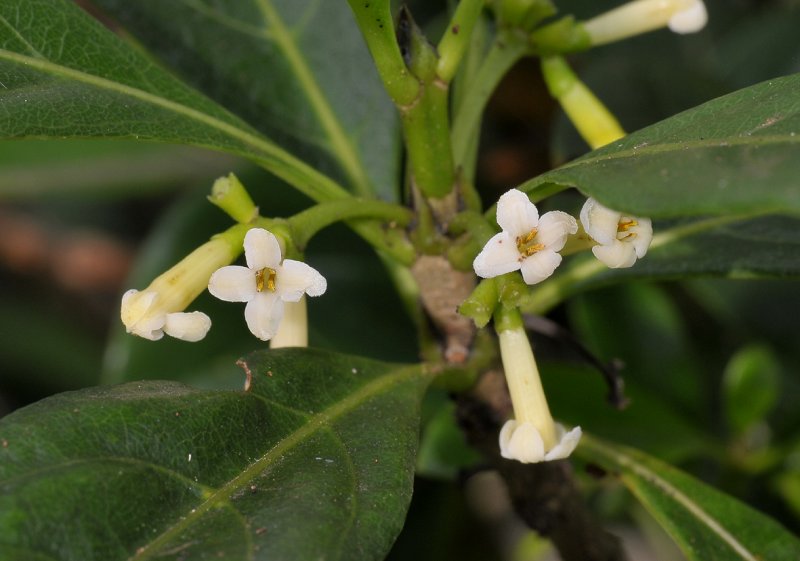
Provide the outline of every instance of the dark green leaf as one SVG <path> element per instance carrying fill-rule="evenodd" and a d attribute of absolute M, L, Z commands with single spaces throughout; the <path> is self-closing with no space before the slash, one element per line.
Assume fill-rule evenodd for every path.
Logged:
<path fill-rule="evenodd" d="M 776 522 L 735 499 L 720 492 L 676 469 L 641 452 L 584 435 L 577 452 L 587 460 L 598 464 L 617 475 L 621 480 L 668 532 L 691 561 L 709 561 L 744 560 L 751 561 L 800 559 L 800 541 Z"/>
<path fill-rule="evenodd" d="M 336 1 L 260 0 L 229 0 L 225 2 L 190 0 L 167 2 L 160 0 L 96 0 L 97 4 L 119 19 L 136 37 L 193 85 L 284 146 L 363 193 L 369 193 L 374 185 L 385 198 L 397 199 L 399 133 L 396 112 L 384 90 L 347 2 Z"/>
<path fill-rule="evenodd" d="M 53 559 L 82 561 L 128 559 L 155 559 L 300 560 L 315 559 L 382 560 L 401 528 L 411 492 L 421 394 L 429 379 L 420 367 L 393 365 L 305 349 L 250 354 L 244 365 L 253 375 L 251 389 L 244 392 L 200 391 L 173 382 L 144 382 L 59 394 L 8 416 L 0 422 L 0 555 L 5 559 Z"/>
<path fill-rule="evenodd" d="M 797 156 L 800 143 L 800 99 L 796 94 L 800 86 L 800 73 L 756 85 L 719 98 L 638 131 L 557 169 L 526 182 L 521 188 L 534 194 L 539 187 L 551 183 L 574 187 L 612 207 L 651 217 L 677 217 L 762 212 L 800 212 L 800 186 L 797 181 L 800 171 L 800 160 Z"/>
<path fill-rule="evenodd" d="M 113 137 L 190 144 L 231 152 L 253 159 L 310 196 L 320 198 L 341 195 L 342 190 L 329 179 L 289 154 L 229 112 L 173 77 L 94 20 L 69 0 L 5 0 L 0 6 L 0 136 L 7 138 Z"/>

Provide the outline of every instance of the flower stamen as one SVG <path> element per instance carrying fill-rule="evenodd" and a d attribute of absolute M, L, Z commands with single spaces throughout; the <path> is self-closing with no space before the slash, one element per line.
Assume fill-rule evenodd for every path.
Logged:
<path fill-rule="evenodd" d="M 276 270 L 266 267 L 256 272 L 256 288 L 257 292 L 263 292 L 265 286 L 270 292 L 275 292 L 276 288 L 276 277 L 277 275 Z"/>
<path fill-rule="evenodd" d="M 516 239 L 517 248 L 522 257 L 528 257 L 545 248 L 545 245 L 541 243 L 532 243 L 535 239 L 538 233 L 538 228 L 532 228 L 529 233 L 522 236 L 518 236 Z"/>

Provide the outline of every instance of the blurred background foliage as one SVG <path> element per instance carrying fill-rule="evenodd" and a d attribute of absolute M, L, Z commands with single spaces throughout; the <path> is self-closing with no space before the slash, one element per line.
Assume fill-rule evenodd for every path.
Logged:
<path fill-rule="evenodd" d="M 195 307 L 212 315 L 215 326 L 202 346 L 169 339 L 156 344 L 126 336 L 118 319 L 119 296 L 128 287 L 140 288 L 210 235 L 227 227 L 230 220 L 204 200 L 214 178 L 235 170 L 266 214 L 285 217 L 308 204 L 304 197 L 241 159 L 186 147 L 98 140 L 3 142 L 0 146 L 0 415 L 54 393 L 93 385 L 148 378 L 173 379 L 208 388 L 239 388 L 243 379 L 234 359 L 255 347 L 239 307 L 201 296 Z M 663 283 L 629 283 L 582 294 L 551 314 L 603 363 L 620 362 L 630 406 L 621 412 L 608 405 L 603 378 L 565 342 L 535 335 L 546 389 L 557 417 L 674 463 L 774 517 L 794 531 L 800 530 L 800 372 L 800 301 L 796 283 L 780 279 L 764 281 L 694 279 Z M 630 132 L 730 91 L 778 76 L 800 71 L 800 2 L 793 0 L 708 0 L 709 26 L 700 34 L 684 37 L 661 31 L 570 57 L 578 73 Z M 430 394 L 420 456 L 418 483 L 408 522 L 390 559 L 480 559 L 536 559 L 549 555 L 548 546 L 516 523 L 498 482 L 482 471 L 479 459 L 467 449 L 453 420 L 451 401 L 442 390 Z M 311 344 L 391 361 L 415 361 L 417 354 L 415 331 L 381 264 L 367 246 L 342 226 L 315 238 L 308 250 L 308 261 L 327 275 L 330 295 L 310 304 Z M 492 200 L 512 186 L 588 151 L 547 93 L 533 59 L 514 67 L 495 94 L 484 120 L 477 178 L 484 200 Z M 628 536 L 659 560 L 681 559 L 657 527 L 620 488 L 591 477 L 591 466 L 576 466 L 593 507 Z M 409 1 L 414 17 L 436 37 L 443 23 L 444 2 Z M 610 0 L 558 0 L 559 11 L 586 18 L 620 3 Z"/>

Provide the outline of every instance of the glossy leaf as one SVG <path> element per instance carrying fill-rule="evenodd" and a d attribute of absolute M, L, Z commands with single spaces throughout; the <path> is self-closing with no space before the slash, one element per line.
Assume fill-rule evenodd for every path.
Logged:
<path fill-rule="evenodd" d="M 800 540 L 776 522 L 735 499 L 712 488 L 685 473 L 639 451 L 607 442 L 585 435 L 577 452 L 587 460 L 598 464 L 619 477 L 622 482 L 641 502 L 674 539 L 690 561 L 720 561 L 737 560 L 758 561 L 770 559 L 800 559 Z"/>
<path fill-rule="evenodd" d="M 542 313 L 568 297 L 589 289 L 626 280 L 662 278 L 671 279 L 698 276 L 716 276 L 730 278 L 783 278 L 800 276 L 800 219 L 786 216 L 767 216 L 753 219 L 730 217 L 711 218 L 654 224 L 655 235 L 647 255 L 627 269 L 609 269 L 590 254 L 577 256 L 560 267 L 554 276 L 539 284 L 530 292 L 523 303 L 523 310 Z"/>
<path fill-rule="evenodd" d="M 369 193 L 375 185 L 383 197 L 397 199 L 397 180 L 399 169 L 399 132 L 396 112 L 381 83 L 348 4 L 337 1 L 258 0 L 229 0 L 225 2 L 148 0 L 133 2 L 125 0 L 99 0 L 94 2 L 116 18 L 154 53 L 196 87 L 276 141 L 362 193 Z"/>
<path fill-rule="evenodd" d="M 85 137 L 126 138 L 190 144 L 235 153 L 252 159 L 311 196 L 318 198 L 341 196 L 343 190 L 328 178 L 294 157 L 223 108 L 184 84 L 158 66 L 140 51 L 127 44 L 68 0 L 5 0 L 0 6 L 0 136 L 4 138 L 52 138 Z"/>
<path fill-rule="evenodd" d="M 382 559 L 401 528 L 411 493 L 421 394 L 429 378 L 418 366 L 398 366 L 319 351 L 295 349 L 254 353 L 244 360 L 253 377 L 249 392 L 201 391 L 174 382 L 142 382 L 57 395 L 5 417 L 0 424 L 0 558 L 9 559 L 113 560 L 118 559 L 226 559 L 230 561 L 272 559 Z"/>
<path fill-rule="evenodd" d="M 800 174 L 800 101 L 796 93 L 800 85 L 800 73 L 761 83 L 711 101 L 641 130 L 552 171 L 524 183 L 520 188 L 534 194 L 555 184 L 576 188 L 612 207 L 652 217 L 677 217 L 762 212 L 800 212 L 800 188 L 796 179 Z"/>

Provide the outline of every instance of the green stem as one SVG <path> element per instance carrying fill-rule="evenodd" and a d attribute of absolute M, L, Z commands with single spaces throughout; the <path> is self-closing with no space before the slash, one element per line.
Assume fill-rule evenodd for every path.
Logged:
<path fill-rule="evenodd" d="M 384 86 L 395 104 L 401 108 L 411 105 L 419 96 L 421 89 L 420 83 L 409 71 L 402 56 L 396 39 L 390 2 L 389 0 L 348 0 L 374 61 Z"/>
<path fill-rule="evenodd" d="M 322 203 L 311 207 L 299 213 L 288 219 L 293 235 L 293 241 L 301 252 L 306 246 L 312 237 L 322 229 L 337 222 L 358 218 L 370 218 L 392 223 L 398 226 L 405 226 L 412 220 L 413 215 L 409 209 L 401 206 L 376 200 L 350 199 Z"/>
<path fill-rule="evenodd" d="M 520 308 L 523 312 L 543 315 L 561 303 L 567 298 L 580 292 L 587 282 L 593 277 L 608 270 L 604 264 L 596 259 L 587 259 L 559 274 L 537 285 L 534 290 L 529 290 L 520 303 Z M 687 237 L 730 223 L 754 218 L 764 213 L 753 213 L 754 214 L 717 217 L 697 221 L 683 226 L 679 226 L 655 235 L 649 249 L 649 253 L 653 251 Z"/>
<path fill-rule="evenodd" d="M 437 75 L 443 82 L 448 83 L 452 80 L 466 51 L 469 48 L 474 27 L 479 18 L 485 0 L 461 0 L 458 5 L 437 48 L 439 59 L 437 67 Z"/>
<path fill-rule="evenodd" d="M 514 64 L 524 56 L 528 48 L 527 42 L 521 37 L 510 32 L 498 34 L 495 39 L 475 78 L 467 87 L 467 93 L 455 117 L 451 135 L 455 165 L 459 166 L 463 165 L 469 154 L 469 149 L 474 137 L 478 134 L 481 117 L 488 100 L 503 77 Z"/>
<path fill-rule="evenodd" d="M 426 83 L 422 96 L 416 104 L 401 113 L 410 170 L 415 184 L 426 197 L 439 199 L 445 197 L 452 191 L 455 184 L 455 175 L 449 131 L 448 102 L 448 92 L 447 85 L 440 82 Z"/>

